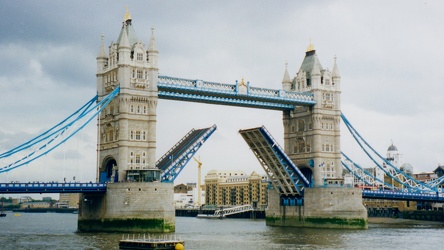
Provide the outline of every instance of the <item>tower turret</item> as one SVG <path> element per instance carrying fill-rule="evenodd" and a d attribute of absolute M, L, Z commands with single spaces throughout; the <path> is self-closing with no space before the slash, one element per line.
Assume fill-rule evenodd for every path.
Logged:
<path fill-rule="evenodd" d="M 154 33 L 154 27 L 152 27 L 151 30 L 151 35 L 148 47 L 148 60 L 150 69 L 153 69 L 158 70 L 158 52 L 159 52 L 157 48 Z"/>
<path fill-rule="evenodd" d="M 102 73 L 105 69 L 108 63 L 108 56 L 107 56 L 104 44 L 104 34 L 102 33 L 101 39 L 101 43 L 100 47 L 99 52 L 96 58 L 97 62 L 97 73 Z"/>
<path fill-rule="evenodd" d="M 148 60 L 149 82 L 149 89 L 148 114 L 149 118 L 148 123 L 148 155 L 152 155 L 153 157 L 148 159 L 148 168 L 157 170 L 155 165 L 156 161 L 156 144 L 157 114 L 156 114 L 158 98 L 158 90 L 157 86 L 158 80 L 158 52 L 155 40 L 154 31 L 154 26 L 151 29 L 151 37 L 149 43 L 147 52 Z"/>
<path fill-rule="evenodd" d="M 121 65 L 128 65 L 130 60 L 130 56 L 131 50 L 130 44 L 125 26 L 128 24 L 124 23 L 123 26 L 124 26 L 122 29 L 122 37 L 121 35 L 119 42 L 118 40 L 119 47 L 118 45 L 119 53 L 119 57 L 118 64 Z"/>
<path fill-rule="evenodd" d="M 97 91 L 99 95 L 103 95 L 104 91 L 103 87 L 104 77 L 104 72 L 105 72 L 108 65 L 109 59 L 106 53 L 105 47 L 104 44 L 104 34 L 102 33 L 101 39 L 101 43 L 100 48 L 98 54 L 96 58 L 97 64 L 97 72 L 96 77 L 97 75 L 96 83 L 97 87 Z"/>
<path fill-rule="evenodd" d="M 332 80 L 333 86 L 334 84 L 337 89 L 340 89 L 340 83 L 341 77 L 338 69 L 336 59 L 337 61 L 337 57 L 335 55 L 334 60 L 334 62 L 332 74 Z"/>
<path fill-rule="evenodd" d="M 283 90 L 287 91 L 291 91 L 291 81 L 288 71 L 288 63 L 285 63 L 285 70 L 282 82 L 282 86 Z"/>

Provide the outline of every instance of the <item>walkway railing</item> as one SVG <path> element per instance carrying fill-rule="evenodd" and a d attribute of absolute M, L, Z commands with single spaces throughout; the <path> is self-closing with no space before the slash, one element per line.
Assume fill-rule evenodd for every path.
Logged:
<path fill-rule="evenodd" d="M 37 183 L 0 183 L 0 193 L 5 193 L 9 194 L 16 193 L 102 193 L 106 192 L 106 183 L 58 183 L 53 182 L 47 183 L 39 182 Z"/>
<path fill-rule="evenodd" d="M 440 202 L 444 202 L 444 194 L 436 192 L 424 193 L 401 192 L 392 191 L 374 190 L 362 190 L 362 198 L 376 199 L 399 200 L 421 201 Z"/>
<path fill-rule="evenodd" d="M 159 76 L 158 81 L 158 95 L 160 99 L 165 99 L 189 101 L 225 105 L 278 110 L 292 110 L 297 106 L 312 106 L 316 104 L 314 100 L 313 94 L 307 93 L 252 87 L 247 83 L 242 82 L 234 84 L 230 84 L 210 82 L 199 80 L 184 79 L 166 76 Z"/>
<path fill-rule="evenodd" d="M 228 215 L 230 215 L 247 212 L 252 211 L 254 211 L 253 207 L 251 205 L 247 204 L 248 205 L 243 205 L 224 209 L 216 210 L 214 214 L 215 217 L 220 217 L 222 218 Z"/>

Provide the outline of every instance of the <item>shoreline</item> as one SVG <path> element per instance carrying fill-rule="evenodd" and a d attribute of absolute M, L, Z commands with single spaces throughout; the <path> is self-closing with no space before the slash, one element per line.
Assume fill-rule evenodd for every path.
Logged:
<path fill-rule="evenodd" d="M 371 224 L 389 224 L 408 225 L 443 225 L 444 227 L 444 222 L 436 221 L 416 220 L 410 219 L 396 218 L 396 219 L 388 217 L 368 217 L 368 223 Z"/>

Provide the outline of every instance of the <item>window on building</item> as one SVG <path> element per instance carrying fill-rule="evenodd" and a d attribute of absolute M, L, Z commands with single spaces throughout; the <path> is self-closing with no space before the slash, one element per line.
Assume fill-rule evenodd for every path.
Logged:
<path fill-rule="evenodd" d="M 143 53 L 137 53 L 137 60 L 139 61 L 143 61 Z"/>
<path fill-rule="evenodd" d="M 140 140 L 141 138 L 141 132 L 140 131 L 136 131 L 135 138 L 136 136 L 136 140 Z"/>
<path fill-rule="evenodd" d="M 305 121 L 301 119 L 299 120 L 298 121 L 298 131 L 301 132 L 305 131 Z"/>
<path fill-rule="evenodd" d="M 134 138 L 134 132 L 132 131 L 130 131 L 130 140 L 133 140 Z"/>
<path fill-rule="evenodd" d="M 298 148 L 300 153 L 304 153 L 305 151 L 305 142 L 302 138 L 298 140 Z"/>
<path fill-rule="evenodd" d="M 137 70 L 137 77 L 138 79 L 142 79 L 142 70 Z"/>

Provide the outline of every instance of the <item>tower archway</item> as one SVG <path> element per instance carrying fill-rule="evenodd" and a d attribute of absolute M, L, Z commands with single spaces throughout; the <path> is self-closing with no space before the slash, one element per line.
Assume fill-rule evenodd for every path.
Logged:
<path fill-rule="evenodd" d="M 299 166 L 299 168 L 302 174 L 306 177 L 310 184 L 310 187 L 313 183 L 313 172 L 311 167 L 304 165 L 303 166 Z"/>
<path fill-rule="evenodd" d="M 116 160 L 112 157 L 108 157 L 103 160 L 101 168 L 99 182 L 103 183 L 108 182 L 117 182 L 119 181 L 118 176 L 118 168 Z"/>

